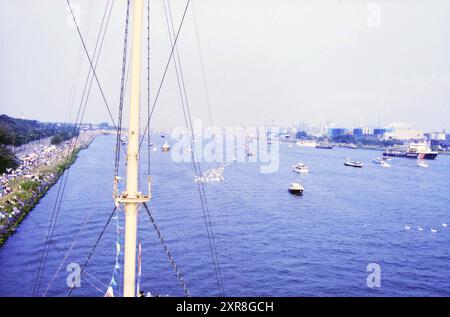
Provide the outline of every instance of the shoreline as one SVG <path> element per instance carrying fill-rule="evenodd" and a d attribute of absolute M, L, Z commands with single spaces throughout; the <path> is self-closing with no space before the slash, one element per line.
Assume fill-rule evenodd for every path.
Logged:
<path fill-rule="evenodd" d="M 32 153 L 21 157 L 21 166 L 15 170 L 2 175 L 2 196 L 0 196 L 0 249 L 20 224 L 59 179 L 70 166 L 75 163 L 80 151 L 89 147 L 95 138 L 102 135 L 101 132 L 82 132 L 78 138 L 76 147 L 71 154 L 69 152 L 73 144 L 74 139 L 67 140 L 57 147 L 55 146 L 41 146 Z"/>

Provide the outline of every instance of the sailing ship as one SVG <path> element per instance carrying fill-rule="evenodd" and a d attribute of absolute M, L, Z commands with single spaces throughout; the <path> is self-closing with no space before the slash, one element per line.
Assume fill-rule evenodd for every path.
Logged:
<path fill-rule="evenodd" d="M 186 296 L 190 296 L 182 275 L 179 271 L 147 204 L 152 198 L 150 170 L 150 154 L 153 145 L 150 141 L 150 132 L 149 125 L 153 110 L 150 106 L 150 69 L 149 65 L 150 17 L 150 4 L 147 0 L 147 60 L 147 88 L 148 116 L 144 131 L 141 137 L 140 122 L 140 108 L 142 59 L 144 20 L 144 0 L 128 1 L 122 73 L 121 100 L 119 111 L 119 124 L 117 128 L 116 159 L 116 167 L 113 185 L 113 199 L 115 207 L 114 211 L 124 211 L 123 244 L 123 297 L 145 296 L 143 290 L 140 289 L 141 259 L 142 255 L 141 242 L 137 243 L 138 216 L 141 209 L 145 210 L 164 248 L 173 269 Z M 126 183 L 124 192 L 119 192 L 118 160 L 120 152 L 120 145 L 125 146 L 120 140 L 124 87 L 125 69 L 127 65 L 126 53 L 127 49 L 128 21 L 131 21 L 131 40 L 130 80 L 129 118 L 127 147 L 125 151 L 126 155 Z M 147 133 L 148 166 L 147 193 L 143 193 L 139 187 L 139 163 L 141 146 Z M 205 222 L 208 232 L 208 238 L 213 259 L 215 273 L 220 293 L 224 297 L 224 290 L 218 262 L 212 227 L 210 222 Z M 170 35 L 172 48 L 166 70 L 172 60 L 176 67 L 181 67 L 180 58 L 178 54 L 177 39 L 188 8 L 188 1 L 177 33 L 172 25 Z M 206 199 L 202 182 L 198 182 L 198 186 L 204 217 L 209 217 L 209 212 L 203 203 Z M 105 296 L 114 296 L 114 290 L 120 294 L 114 275 Z M 187 128 L 192 129 L 190 113 L 186 100 L 182 105 L 184 111 L 186 107 L 185 119 Z M 121 266 L 118 259 L 122 255 L 121 244 L 118 237 L 117 247 L 116 268 Z M 183 81 L 178 80 L 180 94 L 187 99 Z M 170 151 L 170 146 L 167 141 L 160 149 L 164 152 Z M 200 166 L 197 166 L 191 151 L 195 172 L 201 174 Z M 196 141 L 192 132 L 190 136 L 191 147 L 193 147 Z M 165 10 L 167 4 L 170 15 L 170 1 L 164 1 Z M 179 86 L 182 81 L 184 86 Z M 153 147 L 154 152 L 157 147 Z"/>

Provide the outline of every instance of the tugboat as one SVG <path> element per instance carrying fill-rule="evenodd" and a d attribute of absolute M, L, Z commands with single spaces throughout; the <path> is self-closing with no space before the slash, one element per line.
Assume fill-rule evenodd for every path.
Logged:
<path fill-rule="evenodd" d="M 354 161 L 346 160 L 348 161 L 344 162 L 344 165 L 347 166 L 359 168 L 362 168 L 363 167 L 363 163 L 359 161 Z"/>
<path fill-rule="evenodd" d="M 299 183 L 295 182 L 290 184 L 288 189 L 289 193 L 296 195 L 302 195 L 304 190 L 303 186 Z"/>
<path fill-rule="evenodd" d="M 293 167 L 293 171 L 297 173 L 300 173 L 305 174 L 309 172 L 309 168 L 304 164 L 300 162 L 300 163 L 295 164 Z"/>

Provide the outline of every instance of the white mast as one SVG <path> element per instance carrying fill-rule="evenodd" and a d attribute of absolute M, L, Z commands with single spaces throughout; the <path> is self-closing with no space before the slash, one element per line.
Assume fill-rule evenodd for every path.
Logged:
<path fill-rule="evenodd" d="M 140 90 L 141 68 L 142 33 L 143 25 L 143 16 L 144 0 L 133 0 L 132 19 L 132 37 L 131 60 L 131 84 L 130 109 L 128 135 L 127 164 L 126 191 L 120 195 L 116 195 L 115 199 L 117 203 L 123 203 L 125 208 L 125 235 L 124 258 L 124 284 L 123 295 L 126 297 L 136 297 L 136 292 L 135 286 L 136 282 L 136 247 L 137 225 L 138 208 L 140 204 L 150 199 L 150 194 L 145 196 L 138 192 L 139 154 L 139 138 Z"/>

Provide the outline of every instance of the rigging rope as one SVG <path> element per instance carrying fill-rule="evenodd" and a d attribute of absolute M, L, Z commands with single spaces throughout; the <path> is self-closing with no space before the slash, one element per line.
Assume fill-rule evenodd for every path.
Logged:
<path fill-rule="evenodd" d="M 49 283 L 42 296 L 43 298 L 46 295 L 52 285 L 54 281 L 54 280 L 60 271 L 63 265 L 64 264 L 73 248 L 81 235 L 81 234 L 87 225 L 94 208 L 92 208 L 90 212 L 86 218 L 80 229 L 76 235 L 68 250 L 59 265 L 56 271 L 52 277 Z"/>
<path fill-rule="evenodd" d="M 179 281 L 180 285 L 181 285 L 186 296 L 189 297 L 191 296 L 182 275 L 178 269 L 178 267 L 175 262 L 171 253 L 168 248 L 167 244 L 164 239 L 158 226 L 153 216 L 152 215 L 150 210 L 146 203 L 142 203 L 148 215 L 156 233 L 157 233 L 159 239 L 162 245 L 171 265 Z"/>
<path fill-rule="evenodd" d="M 121 83 L 120 92 L 119 109 L 119 113 L 117 129 L 117 135 L 115 153 L 115 165 L 114 176 L 117 177 L 119 172 L 120 152 L 120 147 L 122 143 L 121 134 L 122 130 L 122 126 L 123 106 L 125 94 L 126 69 L 127 63 L 128 34 L 129 28 L 130 12 L 131 2 L 132 1 L 128 0 L 127 3 L 127 8 L 125 24 L 124 40 L 123 53 L 122 66 Z"/>
<path fill-rule="evenodd" d="M 99 280 L 85 269 L 84 274 L 88 276 L 100 284 L 102 284 L 105 288 L 105 290 L 108 286 Z M 44 230 L 31 215 L 28 215 L 28 216 L 41 232 L 43 234 L 44 234 Z M 56 245 L 54 241 L 52 241 L 50 242 L 57 251 L 64 257 L 66 257 L 66 254 Z M 92 208 L 92 211 L 96 209 L 94 208 Z M 96 287 L 94 286 L 93 286 L 94 288 Z"/>
<path fill-rule="evenodd" d="M 104 293 L 104 291 L 102 290 L 91 281 L 90 280 L 90 279 L 85 276 L 83 276 L 84 281 L 88 282 L 93 288 L 103 295 Z M 92 276 L 89 277 L 92 278 Z"/>
<path fill-rule="evenodd" d="M 117 128 L 109 106 L 107 101 L 102 87 L 100 83 L 92 60 L 90 56 L 84 39 L 82 35 L 79 27 L 74 13 L 71 5 L 69 0 L 65 0 L 69 8 L 80 39 L 82 43 L 84 51 L 89 62 L 90 68 L 92 71 L 96 82 L 109 115 L 113 125 L 116 130 Z"/>
<path fill-rule="evenodd" d="M 39 267 L 33 290 L 33 294 L 37 294 L 39 291 L 45 269 L 50 248 L 49 242 L 53 239 L 54 232 L 60 209 L 68 178 L 71 166 L 70 164 L 66 173 L 62 175 L 62 178 L 59 184 L 54 207 L 51 215 L 43 252 L 41 258 Z M 85 84 L 82 97 L 78 111 L 75 126 L 74 124 L 73 135 L 81 126 L 84 115 L 92 84 L 92 80 L 91 80 L 87 96 L 83 108 L 83 99 L 84 99 L 91 72 L 89 71 Z M 95 66 L 97 65 L 106 32 L 114 3 L 114 0 L 112 2 L 109 12 L 108 18 L 105 23 L 105 18 L 107 14 L 110 1 L 108 0 L 103 16 L 94 51 L 94 57 L 95 57 L 104 25 L 105 29 L 98 53 Z M 70 157 L 74 155 L 79 135 L 79 133 L 71 144 L 70 149 L 67 154 L 66 161 L 68 161 Z M 82 107 L 83 109 L 80 119 L 80 114 Z M 73 14 L 74 21 L 76 22 L 74 15 Z"/>
<path fill-rule="evenodd" d="M 96 248 L 98 245 L 110 222 L 113 217 L 113 216 L 117 209 L 117 207 L 115 207 L 109 217 L 103 229 L 97 239 L 88 256 L 85 262 L 81 268 L 80 273 L 80 278 L 83 273 L 86 267 L 94 253 Z M 75 283 L 70 289 L 67 295 L 67 297 L 70 297 L 72 293 L 75 286 Z"/>
<path fill-rule="evenodd" d="M 150 116 L 151 109 L 150 88 L 150 0 L 147 0 L 147 118 L 151 117 Z M 150 182 L 151 168 L 151 153 L 150 136 L 151 132 L 150 127 L 150 122 L 147 131 L 147 161 L 148 165 L 147 168 L 148 178 L 148 182 Z M 149 186 L 149 195 L 151 190 Z"/>
<path fill-rule="evenodd" d="M 214 126 L 212 113 L 211 106 L 210 97 L 207 83 L 203 57 L 201 45 L 200 36 L 195 9 L 195 1 L 194 1 L 191 7 L 192 14 L 193 16 L 194 26 L 196 37 L 197 43 L 197 47 L 199 54 L 199 58 L 202 77 L 203 84 L 205 93 L 205 97 L 208 110 L 208 115 L 211 127 L 212 126 Z"/>
<path fill-rule="evenodd" d="M 182 70 L 181 61 L 177 45 L 173 44 L 175 48 L 176 58 L 173 59 L 177 81 L 185 123 L 188 130 L 190 130 L 190 146 L 193 150 L 190 152 L 196 177 L 200 177 L 202 173 L 200 165 L 195 158 L 195 137 L 189 106 L 184 78 Z M 224 291 L 220 268 L 214 234 L 212 227 L 211 219 L 207 203 L 205 190 L 203 182 L 198 182 L 197 184 L 203 215 L 205 222 L 210 250 L 212 258 L 215 273 L 220 293 L 224 296 Z M 166 1 L 164 0 L 164 8 L 169 35 L 170 40 L 172 45 L 172 35 L 175 36 L 173 20 L 169 1 L 166 9 Z"/>
<path fill-rule="evenodd" d="M 158 101 L 163 84 L 164 84 L 168 69 L 174 53 L 175 46 L 177 43 L 180 33 L 181 30 L 184 23 L 187 11 L 189 7 L 190 1 L 191 0 L 187 0 L 181 20 L 180 24 L 177 31 L 174 42 L 171 49 L 167 63 L 166 63 L 162 78 L 159 84 L 157 92 L 149 115 L 148 116 L 146 126 L 144 130 L 143 136 L 139 144 L 139 151 L 140 151 L 142 143 L 143 143 L 145 136 L 146 133 L 149 128 L 150 122 L 154 112 L 157 102 Z"/>
<path fill-rule="evenodd" d="M 116 141 L 116 150 L 119 145 L 118 143 L 122 144 L 120 136 L 122 123 L 121 122 L 122 117 L 124 82 L 126 58 L 128 21 L 130 0 L 128 3 L 126 27 L 126 32 L 124 42 L 124 56 L 122 68 L 121 94 L 119 118 L 120 125 L 116 126 L 109 107 L 104 93 L 97 76 L 96 71 L 97 64 L 100 52 L 95 63 L 95 66 L 89 54 L 84 40 L 79 28 L 71 6 L 69 0 L 66 1 L 70 9 L 71 14 L 74 21 L 85 52 L 90 65 L 90 72 L 94 73 L 89 86 L 88 97 L 90 90 L 94 78 L 98 86 L 104 102 L 112 121 L 113 126 L 118 130 L 118 138 Z M 173 56 L 176 45 L 185 17 L 190 1 L 188 0 L 186 5 L 180 25 L 175 37 L 175 33 L 172 20 L 172 31 L 174 34 L 174 39 L 170 55 L 154 102 L 152 107 L 150 109 L 150 90 L 149 86 L 150 82 L 149 71 L 150 65 L 149 24 L 148 27 L 148 48 L 148 54 L 147 58 L 148 66 L 147 68 L 148 72 L 148 116 L 143 138 L 145 137 L 145 132 L 149 132 L 147 134 L 150 148 L 150 121 L 153 113 L 163 84 L 166 76 L 168 67 Z M 156 231 L 163 245 L 175 272 L 187 296 L 191 296 L 190 295 L 182 276 L 178 269 L 153 218 L 146 204 L 144 205 Z M 81 270 L 80 277 L 83 273 L 104 233 L 117 207 L 113 211 L 84 264 Z M 187 103 L 187 99 L 184 81 L 181 71 L 181 63 L 179 62 L 180 66 L 180 70 L 186 104 L 187 116 L 183 105 L 183 109 L 186 123 L 188 118 L 190 123 L 186 125 L 190 127 L 192 134 L 192 140 L 194 140 L 194 136 L 192 128 L 192 122 L 189 107 Z M 57 216 L 58 216 L 62 199 L 59 202 L 58 208 L 56 211 L 56 215 L 48 242 L 52 239 L 56 223 Z M 207 214 L 208 222 L 205 216 L 205 222 L 209 223 L 208 237 L 210 235 L 209 231 L 211 231 L 212 239 L 214 241 L 209 214 Z M 201 197 L 202 208 L 205 214 L 205 206 L 207 213 L 206 196 L 202 199 Z M 86 98 L 80 121 L 80 127 L 85 112 L 88 96 Z M 201 190 L 199 186 L 200 196 L 205 196 L 205 192 L 202 183 L 201 186 Z M 67 172 L 63 188 L 62 186 L 61 199 L 64 192 L 68 174 Z M 199 170 L 201 175 L 200 166 L 195 167 L 196 163 L 192 155 L 195 171 Z M 44 262 L 44 269 L 48 254 L 48 250 L 46 251 Z M 219 285 L 223 293 L 223 285 L 220 280 Z M 73 285 L 68 294 L 69 297 L 72 293 L 74 285 Z M 149 21 L 150 8 L 148 4 L 148 25 Z M 217 257 L 215 245 L 213 241 L 215 257 Z M 81 107 L 81 103 L 78 111 L 77 118 L 79 117 Z M 178 62 L 180 59 L 179 54 L 177 49 L 177 54 Z M 143 139 L 142 139 L 139 145 L 139 150 L 140 150 Z M 103 40 L 106 33 L 107 22 L 105 29 L 105 33 L 103 35 Z M 39 286 L 42 275 L 41 276 L 37 289 L 39 292 Z M 99 37 L 103 28 L 102 27 L 100 28 Z M 119 169 L 117 164 L 117 169 L 115 165 L 115 172 Z M 74 144 L 74 150 L 76 145 L 77 137 Z M 119 160 L 120 156 L 117 156 L 117 163 Z M 98 39 L 97 37 L 96 49 L 97 49 Z M 176 62 L 174 59 L 175 67 L 177 67 Z M 56 200 L 56 204 L 58 204 L 58 197 Z M 58 195 L 61 189 L 61 184 L 58 193 Z M 95 60 L 95 50 L 93 56 Z M 148 171 L 150 174 L 150 165 Z M 108 8 L 109 0 L 108 0 L 107 6 Z M 53 214 L 55 214 L 55 210 L 54 208 Z M 218 267 L 218 263 L 214 265 Z M 110 15 L 112 8 L 111 4 Z M 108 22 L 109 20 L 110 14 L 108 17 Z M 88 75 L 88 81 L 90 76 Z"/>
<path fill-rule="evenodd" d="M 76 71 L 74 75 L 74 80 L 72 84 L 68 107 L 67 106 L 66 114 L 65 123 L 67 123 L 68 118 L 67 116 L 69 111 L 67 110 L 72 109 L 75 98 L 75 92 L 78 87 L 78 83 L 81 71 L 80 70 L 83 61 L 81 58 L 82 48 L 80 44 L 80 47 L 77 59 L 77 64 Z M 41 230 L 42 234 L 41 240 L 45 238 L 46 239 L 43 252 L 41 257 L 40 264 L 38 268 L 38 273 L 34 284 L 33 291 L 33 295 L 35 295 L 36 287 L 42 267 L 42 263 L 45 250 L 49 233 L 54 217 L 54 213 L 52 213 L 50 218 L 50 213 L 47 218 L 49 225 L 47 235 L 45 235 L 43 230 Z M 91 23 L 92 13 L 92 9 L 93 1 L 91 0 L 88 10 L 88 17 L 85 23 L 84 28 L 87 37 L 89 33 Z M 72 136 L 76 132 L 77 128 L 76 127 L 77 124 L 75 123 L 73 131 L 72 132 Z M 78 122 L 78 115 L 76 120 Z M 51 201 L 53 200 L 51 197 Z"/>
<path fill-rule="evenodd" d="M 72 109 L 74 105 L 76 93 L 78 89 L 78 85 L 81 74 L 81 70 L 83 65 L 82 53 L 82 46 L 80 43 L 80 47 L 78 52 L 76 66 L 74 74 L 74 78 L 69 99 L 69 104 L 66 110 L 65 121 L 63 122 L 67 123 L 67 122 L 71 116 Z M 85 23 L 84 27 L 85 33 L 85 37 L 88 37 L 91 22 L 92 14 L 93 0 L 91 0 L 89 4 L 88 13 L 88 17 Z"/>

